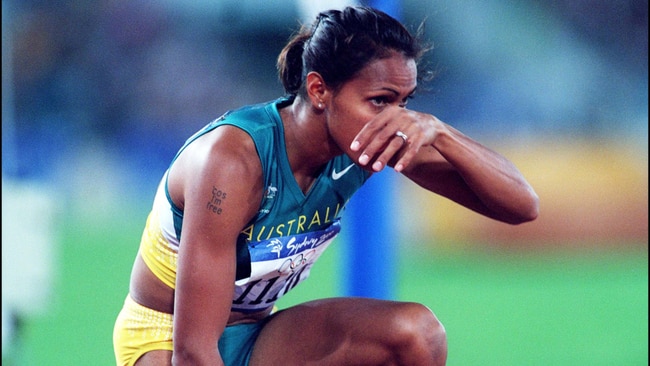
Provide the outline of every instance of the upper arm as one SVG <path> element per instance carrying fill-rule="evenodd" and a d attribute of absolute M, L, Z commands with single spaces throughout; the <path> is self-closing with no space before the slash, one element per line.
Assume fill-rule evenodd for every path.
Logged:
<path fill-rule="evenodd" d="M 236 242 L 239 234 L 247 222 L 258 212 L 262 191 L 262 171 L 260 162 L 251 138 L 240 129 L 230 126 L 221 126 L 191 144 L 179 157 L 170 173 L 169 188 L 172 199 L 184 212 L 183 225 L 179 251 L 176 283 L 174 329 L 175 347 L 190 347 L 195 350 L 215 350 L 216 342 L 228 319 L 233 294 L 236 269 Z"/>

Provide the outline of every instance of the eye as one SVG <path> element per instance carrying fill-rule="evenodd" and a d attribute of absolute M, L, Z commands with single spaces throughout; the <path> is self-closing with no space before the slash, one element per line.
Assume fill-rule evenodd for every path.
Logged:
<path fill-rule="evenodd" d="M 414 98 L 414 96 L 412 95 L 410 95 L 403 99 L 399 105 L 400 107 L 405 108 L 408 103 L 409 100 Z"/>
<path fill-rule="evenodd" d="M 386 97 L 382 96 L 377 96 L 379 97 L 375 97 L 371 98 L 371 102 L 376 106 L 383 106 L 388 103 L 388 99 Z"/>

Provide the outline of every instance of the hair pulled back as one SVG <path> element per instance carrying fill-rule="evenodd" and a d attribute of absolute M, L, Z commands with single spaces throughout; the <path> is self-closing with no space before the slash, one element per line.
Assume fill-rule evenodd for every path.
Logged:
<path fill-rule="evenodd" d="M 291 38 L 280 54 L 277 61 L 278 75 L 287 94 L 294 95 L 304 92 L 304 81 L 308 72 L 314 71 L 319 73 L 328 85 L 336 90 L 353 77 L 370 62 L 391 56 L 392 52 L 397 52 L 418 62 L 427 50 L 418 40 L 423 27 L 419 28 L 417 35 L 412 35 L 400 22 L 383 12 L 369 7 L 357 6 L 359 7 L 347 7 L 342 10 L 329 10 L 320 13 L 310 27 L 304 26 Z"/>

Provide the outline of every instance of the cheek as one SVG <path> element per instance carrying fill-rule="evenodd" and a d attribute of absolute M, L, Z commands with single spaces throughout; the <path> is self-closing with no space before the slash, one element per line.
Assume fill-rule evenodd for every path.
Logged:
<path fill-rule="evenodd" d="M 348 148 L 365 123 L 366 119 L 362 119 L 357 114 L 345 111 L 339 111 L 330 115 L 330 132 L 332 136 L 346 153 L 350 154 L 352 153 Z"/>
<path fill-rule="evenodd" d="M 356 136 L 366 123 L 372 119 L 374 115 L 364 110 L 364 105 L 353 105 L 349 103 L 343 103 L 338 105 L 333 109 L 331 117 L 331 124 L 338 130 L 338 134 L 342 137 L 345 137 L 349 140 L 350 144 L 355 136 Z"/>

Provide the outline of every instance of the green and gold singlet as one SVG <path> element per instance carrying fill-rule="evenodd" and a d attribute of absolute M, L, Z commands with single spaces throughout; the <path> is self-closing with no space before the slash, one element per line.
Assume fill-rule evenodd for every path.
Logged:
<path fill-rule="evenodd" d="M 232 125 L 242 129 L 250 135 L 254 142 L 262 165 L 265 193 L 256 216 L 241 232 L 237 245 L 237 273 L 231 310 L 241 312 L 256 312 L 272 306 L 282 296 L 308 277 L 311 267 L 340 231 L 340 218 L 345 205 L 353 194 L 368 178 L 370 174 L 358 166 L 346 155 L 341 155 L 329 161 L 309 191 L 305 195 L 296 182 L 290 167 L 286 151 L 283 126 L 278 110 L 282 106 L 293 102 L 286 97 L 271 102 L 249 106 L 229 112 L 206 126 L 188 139 L 177 155 L 198 137 L 222 125 Z M 168 286 L 175 288 L 177 254 L 182 233 L 183 212 L 170 201 L 165 174 L 160 184 L 142 237 L 140 251 L 148 267 Z M 224 193 L 215 190 L 212 201 L 216 206 Z"/>

